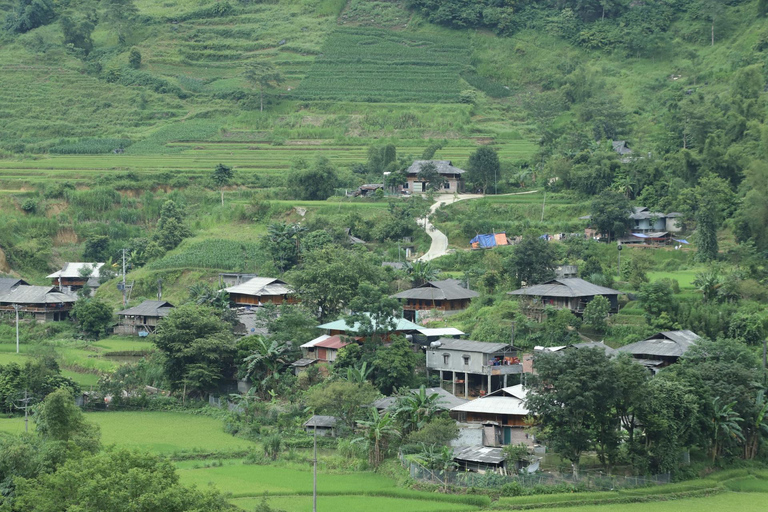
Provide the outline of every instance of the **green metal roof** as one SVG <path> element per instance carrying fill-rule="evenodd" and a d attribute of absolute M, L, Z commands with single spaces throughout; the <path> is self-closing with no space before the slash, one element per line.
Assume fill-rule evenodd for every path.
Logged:
<path fill-rule="evenodd" d="M 359 331 L 360 325 L 357 321 L 351 328 L 343 318 L 338 320 L 317 326 L 321 329 L 332 330 L 336 330 L 355 333 Z M 397 322 L 393 331 L 405 331 L 422 329 L 422 326 L 409 321 L 403 318 L 394 319 Z"/>

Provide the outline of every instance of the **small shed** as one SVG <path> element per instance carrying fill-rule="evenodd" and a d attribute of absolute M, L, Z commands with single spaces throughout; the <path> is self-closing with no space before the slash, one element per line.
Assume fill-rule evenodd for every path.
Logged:
<path fill-rule="evenodd" d="M 492 471 L 497 472 L 504 468 L 505 456 L 501 448 L 478 446 L 470 446 L 454 449 L 454 460 L 458 465 L 458 471 L 470 471 L 483 473 L 487 471 Z"/>
<path fill-rule="evenodd" d="M 318 436 L 336 437 L 336 427 L 338 422 L 337 418 L 332 416 L 314 415 L 302 425 L 306 433 L 313 434 L 316 432 Z"/>

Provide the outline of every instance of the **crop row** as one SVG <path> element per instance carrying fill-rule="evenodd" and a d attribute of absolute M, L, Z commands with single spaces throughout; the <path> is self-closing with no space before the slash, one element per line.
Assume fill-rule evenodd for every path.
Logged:
<path fill-rule="evenodd" d="M 257 270 L 264 257 L 262 252 L 257 244 L 220 239 L 211 239 L 181 248 L 176 252 L 152 263 L 146 267 L 150 270 L 158 270 L 196 268 L 242 271 L 252 271 Z"/>

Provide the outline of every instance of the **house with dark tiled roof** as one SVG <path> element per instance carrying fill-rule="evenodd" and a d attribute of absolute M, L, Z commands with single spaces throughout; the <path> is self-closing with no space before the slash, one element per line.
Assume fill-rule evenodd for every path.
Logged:
<path fill-rule="evenodd" d="M 479 293 L 467 289 L 462 286 L 460 281 L 453 279 L 430 281 L 420 286 L 392 295 L 392 297 L 403 300 L 403 317 L 409 320 L 418 321 L 419 312 L 434 310 L 445 312 L 457 312 L 467 308 L 473 298 L 477 297 Z"/>
<path fill-rule="evenodd" d="M 653 371 L 660 369 L 674 363 L 701 339 L 697 334 L 689 330 L 680 330 L 676 331 L 665 331 L 657 333 L 649 338 L 619 348 L 618 351 L 629 353 L 637 360 Z"/>
<path fill-rule="evenodd" d="M 541 320 L 544 315 L 544 309 L 549 306 L 559 309 L 570 309 L 574 314 L 581 315 L 589 302 L 597 296 L 604 296 L 610 301 L 609 313 L 618 313 L 618 296 L 620 291 L 596 285 L 579 278 L 558 278 L 539 284 L 508 292 L 511 295 L 529 299 L 529 302 L 526 307 L 528 315 Z"/>
<path fill-rule="evenodd" d="M 466 171 L 452 165 L 452 162 L 447 160 L 416 160 L 406 171 L 406 176 L 407 182 L 403 187 L 404 190 L 412 193 L 421 193 L 425 191 L 426 183 L 419 179 L 419 174 L 424 166 L 428 164 L 433 164 L 440 176 L 446 180 L 441 192 L 446 193 L 459 193 L 463 192 L 463 183 L 462 176 Z"/>
<path fill-rule="evenodd" d="M 77 298 L 61 292 L 53 286 L 37 286 L 19 285 L 0 295 L 0 310 L 15 312 L 15 308 L 19 306 L 19 311 L 33 316 L 38 323 L 66 320 Z"/>
<path fill-rule="evenodd" d="M 118 324 L 114 329 L 114 333 L 118 334 L 140 336 L 145 336 L 154 332 L 161 319 L 168 315 L 174 306 L 169 302 L 160 300 L 146 300 L 138 305 L 118 312 Z"/>

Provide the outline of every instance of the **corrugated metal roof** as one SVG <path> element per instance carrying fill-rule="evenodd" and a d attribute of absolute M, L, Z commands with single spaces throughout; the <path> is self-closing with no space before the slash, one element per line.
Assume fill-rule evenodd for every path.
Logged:
<path fill-rule="evenodd" d="M 312 340 L 308 342 L 301 345 L 300 348 L 310 348 L 315 346 L 316 344 L 321 342 L 331 337 L 328 335 L 323 334 Z"/>
<path fill-rule="evenodd" d="M 467 412 L 483 414 L 518 415 L 527 416 L 530 412 L 522 400 L 513 396 L 501 396 L 489 395 L 482 398 L 478 398 L 461 405 L 452 408 L 451 412 Z"/>
<path fill-rule="evenodd" d="M 499 352 L 510 351 L 514 350 L 512 346 L 508 344 L 455 339 L 451 338 L 441 338 L 434 343 L 441 343 L 436 347 L 430 347 L 429 350 L 450 350 L 474 352 L 479 352 L 485 354 L 491 354 Z"/>
<path fill-rule="evenodd" d="M 438 336 L 460 336 L 465 334 L 464 332 L 459 330 L 455 328 L 421 328 L 417 331 L 425 336 L 429 337 Z"/>
<path fill-rule="evenodd" d="M 434 164 L 439 174 L 449 175 L 456 174 L 464 174 L 466 171 L 452 165 L 452 162 L 447 160 L 415 160 L 411 166 L 406 170 L 407 174 L 417 174 L 420 172 L 423 165 L 430 163 Z"/>
<path fill-rule="evenodd" d="M 679 331 L 667 331 L 658 333 L 650 338 L 628 345 L 618 348 L 619 351 L 628 353 L 639 356 L 674 357 L 680 357 L 693 345 L 701 338 L 696 334 L 689 330 L 681 330 Z"/>
<path fill-rule="evenodd" d="M 317 326 L 321 329 L 345 331 L 346 332 L 357 332 L 361 326 L 357 321 L 353 326 L 349 326 L 343 318 L 338 320 Z M 422 327 L 403 318 L 395 319 L 395 326 L 391 331 L 417 331 Z"/>
<path fill-rule="evenodd" d="M 350 344 L 350 341 L 344 341 L 340 336 L 336 335 L 337 336 L 331 336 L 326 339 L 319 342 L 314 346 L 317 347 L 331 349 L 339 349 Z"/>
<path fill-rule="evenodd" d="M 89 277 L 99 277 L 99 270 L 105 263 L 73 262 L 67 262 L 61 270 L 47 276 L 47 278 L 56 278 L 60 277 L 65 278 L 77 278 L 82 277 L 80 272 L 86 265 L 92 267 L 93 270 Z"/>
<path fill-rule="evenodd" d="M 170 303 L 166 301 L 160 301 L 146 300 L 138 305 L 118 312 L 117 314 L 121 316 L 151 316 L 162 317 L 167 316 L 170 311 L 174 306 Z"/>
<path fill-rule="evenodd" d="M 451 393 L 439 387 L 437 388 L 424 388 L 427 396 L 437 393 L 440 397 L 437 404 L 441 409 L 448 410 L 459 405 L 465 404 L 468 400 L 457 397 Z M 379 409 L 388 409 L 394 406 L 397 400 L 398 396 L 387 396 L 379 399 L 373 402 L 373 406 Z M 420 393 L 420 388 L 409 389 L 409 393 L 416 394 Z"/>
<path fill-rule="evenodd" d="M 503 388 L 488 394 L 487 396 L 511 396 L 518 399 L 522 400 L 526 399 L 528 393 L 527 389 L 525 389 L 521 383 L 517 385 L 511 386 Z"/>
<path fill-rule="evenodd" d="M 313 415 L 308 421 L 304 423 L 304 427 L 308 427 L 329 428 L 335 427 L 338 421 L 336 417 L 331 416 Z"/>
<path fill-rule="evenodd" d="M 452 300 L 471 299 L 480 295 L 476 292 L 465 288 L 460 285 L 460 281 L 451 279 L 436 281 L 430 281 L 421 286 L 404 291 L 394 295 L 392 297 L 400 299 L 435 300 Z"/>
<path fill-rule="evenodd" d="M 16 286 L 21 285 L 28 285 L 27 282 L 19 278 L 0 278 L 0 295 L 9 291 Z"/>
<path fill-rule="evenodd" d="M 275 278 L 257 277 L 235 286 L 224 289 L 231 294 L 237 294 L 255 296 L 261 296 L 282 295 L 294 293 L 294 290 L 284 282 Z"/>
<path fill-rule="evenodd" d="M 454 460 L 468 461 L 471 462 L 493 464 L 497 465 L 503 463 L 505 458 L 502 448 L 497 448 L 477 446 L 470 447 L 465 447 L 454 449 Z"/>
<path fill-rule="evenodd" d="M 579 278 L 559 278 L 547 282 L 516 290 L 508 293 L 512 295 L 537 296 L 562 297 L 578 297 L 602 295 L 617 295 L 621 293 L 620 291 L 596 285 Z"/>
<path fill-rule="evenodd" d="M 31 286 L 21 285 L 16 288 L 0 296 L 0 303 L 9 304 L 43 304 L 72 303 L 76 302 L 76 298 L 57 291 L 55 287 L 49 286 Z"/>

